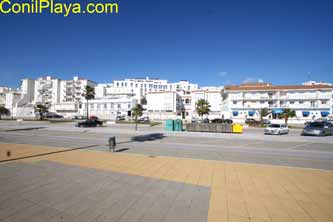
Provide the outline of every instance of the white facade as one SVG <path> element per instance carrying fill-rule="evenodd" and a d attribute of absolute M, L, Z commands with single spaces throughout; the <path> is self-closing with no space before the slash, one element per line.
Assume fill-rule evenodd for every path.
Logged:
<path fill-rule="evenodd" d="M 198 85 L 189 83 L 190 82 L 186 80 L 182 80 L 178 82 L 174 83 L 170 83 L 166 80 L 155 79 L 146 77 L 147 78 L 139 78 L 120 80 L 116 80 L 109 84 L 99 84 L 96 88 L 96 95 L 100 96 L 102 95 L 106 95 L 130 93 L 134 93 L 136 98 L 138 99 L 145 96 L 149 93 L 156 92 L 172 91 L 191 90 L 198 89 Z"/>
<path fill-rule="evenodd" d="M 79 112 L 80 107 L 82 107 L 82 103 L 85 103 L 85 99 L 83 95 L 85 88 L 87 85 L 93 87 L 97 85 L 96 83 L 87 79 L 81 78 L 77 76 L 74 76 L 72 80 L 61 80 L 60 83 L 60 96 L 59 101 L 55 104 L 54 105 L 54 111 L 66 117 L 70 117 L 73 116 Z"/>
<path fill-rule="evenodd" d="M 163 120 L 171 118 L 181 118 L 181 113 L 183 106 L 181 96 L 176 92 L 152 92 L 154 93 L 149 93 L 146 95 L 147 103 L 147 112 L 149 119 Z"/>
<path fill-rule="evenodd" d="M 199 90 L 195 90 L 191 92 L 191 98 L 192 104 L 191 102 L 192 112 L 192 117 L 200 118 L 196 111 L 196 104 L 198 100 L 202 99 L 207 100 L 210 106 L 210 110 L 209 115 L 206 116 L 210 119 L 219 118 L 221 118 L 221 113 L 222 99 L 221 88 L 209 87 L 204 88 Z"/>
<path fill-rule="evenodd" d="M 6 102 L 6 93 L 12 90 L 10 89 L 12 88 L 6 87 L 0 87 L 0 106 L 5 106 Z"/>
<path fill-rule="evenodd" d="M 222 111 L 223 118 L 231 118 L 237 120 L 244 120 L 247 118 L 260 118 L 259 110 L 263 108 L 267 108 L 272 111 L 268 118 L 274 119 L 278 119 L 281 112 L 284 108 L 289 108 L 296 111 L 296 116 L 295 120 L 301 121 L 307 121 L 313 119 L 321 118 L 326 116 L 332 114 L 332 103 L 333 87 L 328 85 L 307 85 L 285 86 L 274 86 L 270 84 L 245 84 L 238 86 L 226 86 L 223 92 Z"/>
<path fill-rule="evenodd" d="M 35 80 L 35 88 L 34 99 L 34 103 L 40 103 L 45 104 L 50 106 L 49 112 L 50 111 L 55 112 L 55 107 L 54 105 L 58 103 L 60 100 L 60 84 L 61 80 L 57 78 L 54 78 L 50 76 L 45 76 L 47 77 L 41 77 Z"/>
<path fill-rule="evenodd" d="M 93 99 L 94 100 L 89 100 L 88 104 L 89 114 L 91 116 L 97 116 L 102 119 L 117 119 L 115 118 L 119 116 L 128 117 L 128 119 L 131 115 L 131 111 L 133 107 L 137 104 L 137 100 L 131 94 L 129 95 L 123 94 L 125 95 L 119 95 Z M 85 101 L 79 108 L 79 114 L 84 115 L 84 117 L 87 113 L 87 104 Z"/>

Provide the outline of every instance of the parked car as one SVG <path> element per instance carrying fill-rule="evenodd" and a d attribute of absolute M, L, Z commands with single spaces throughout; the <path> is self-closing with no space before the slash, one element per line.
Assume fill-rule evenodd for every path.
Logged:
<path fill-rule="evenodd" d="M 207 118 L 205 118 L 204 120 L 203 118 L 203 123 L 209 123 L 211 121 Z"/>
<path fill-rule="evenodd" d="M 125 117 L 123 116 L 117 116 L 116 119 L 118 121 L 125 120 Z"/>
<path fill-rule="evenodd" d="M 139 122 L 144 123 L 148 123 L 149 121 L 149 117 L 140 117 L 138 120 Z"/>
<path fill-rule="evenodd" d="M 264 134 L 275 135 L 287 134 L 289 133 L 289 129 L 287 125 L 285 124 L 269 124 L 264 131 Z"/>
<path fill-rule="evenodd" d="M 223 119 L 223 122 L 222 123 L 232 124 L 233 122 L 233 120 L 229 119 Z"/>
<path fill-rule="evenodd" d="M 262 121 L 261 119 L 261 124 L 265 125 L 266 126 L 272 123 L 271 122 L 271 121 L 267 119 L 263 119 Z"/>
<path fill-rule="evenodd" d="M 103 122 L 96 119 L 89 119 L 81 122 L 79 122 L 75 125 L 78 127 L 93 127 L 102 126 L 103 124 Z"/>
<path fill-rule="evenodd" d="M 56 114 L 47 114 L 46 117 L 48 119 L 57 119 L 64 118 L 62 115 Z"/>
<path fill-rule="evenodd" d="M 313 122 L 308 122 L 302 131 L 301 135 L 306 136 L 326 136 L 333 135 L 333 128 L 332 124 L 327 121 L 317 121 Z"/>
<path fill-rule="evenodd" d="M 86 118 L 86 116 L 80 115 L 76 115 L 71 119 L 77 120 L 81 120 Z"/>
<path fill-rule="evenodd" d="M 258 123 L 260 122 L 252 118 L 249 118 L 245 120 L 245 123 L 248 124 Z"/>
<path fill-rule="evenodd" d="M 223 123 L 223 119 L 216 118 L 216 119 L 211 120 L 212 123 Z"/>

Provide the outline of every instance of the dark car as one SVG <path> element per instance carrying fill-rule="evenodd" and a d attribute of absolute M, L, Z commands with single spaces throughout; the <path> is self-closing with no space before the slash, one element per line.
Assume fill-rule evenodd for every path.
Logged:
<path fill-rule="evenodd" d="M 149 123 L 149 117 L 142 117 L 137 120 L 141 123 Z"/>
<path fill-rule="evenodd" d="M 49 119 L 56 119 L 65 118 L 61 115 L 55 114 L 50 114 L 52 115 L 47 115 L 46 118 Z"/>
<path fill-rule="evenodd" d="M 211 120 L 212 123 L 223 123 L 223 119 L 216 118 L 216 119 Z"/>
<path fill-rule="evenodd" d="M 233 122 L 233 120 L 229 119 L 223 119 L 222 123 L 232 124 Z"/>
<path fill-rule="evenodd" d="M 79 122 L 75 125 L 78 127 L 93 127 L 102 126 L 103 124 L 103 122 L 96 119 L 89 119 L 81 122 Z"/>
<path fill-rule="evenodd" d="M 266 126 L 271 124 L 271 121 L 267 119 L 263 119 L 262 121 L 261 119 L 261 124 Z"/>
<path fill-rule="evenodd" d="M 252 118 L 249 118 L 245 120 L 245 122 L 246 124 L 257 123 L 258 121 Z"/>
<path fill-rule="evenodd" d="M 203 118 L 203 123 L 209 123 L 211 121 L 207 118 L 205 118 L 204 120 Z"/>
<path fill-rule="evenodd" d="M 333 126 L 329 122 L 321 121 L 317 121 L 315 122 L 311 122 L 306 124 L 306 125 L 302 131 L 301 135 L 306 136 L 326 136 L 333 135 Z"/>
<path fill-rule="evenodd" d="M 214 119 L 210 122 L 215 123 L 219 123 L 232 124 L 233 122 L 233 120 L 229 119 L 223 119 L 218 118 Z"/>

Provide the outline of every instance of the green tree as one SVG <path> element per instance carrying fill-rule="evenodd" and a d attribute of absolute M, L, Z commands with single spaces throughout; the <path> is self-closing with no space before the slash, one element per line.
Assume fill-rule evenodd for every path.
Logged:
<path fill-rule="evenodd" d="M 294 117 L 296 117 L 296 113 L 295 110 L 290 109 L 286 108 L 287 109 L 284 109 L 282 114 L 281 117 L 285 119 L 285 123 L 287 124 L 288 123 L 288 119 Z"/>
<path fill-rule="evenodd" d="M 132 108 L 132 117 L 134 117 L 135 123 L 135 129 L 137 132 L 138 118 L 138 117 L 142 116 L 143 112 L 143 110 L 142 105 L 138 104 L 136 106 Z"/>
<path fill-rule="evenodd" d="M 44 118 L 44 114 L 48 113 L 48 107 L 45 105 L 41 104 L 37 104 L 34 108 L 35 113 L 39 113 L 40 120 L 43 120 Z"/>
<path fill-rule="evenodd" d="M 0 108 L 0 118 L 1 120 L 2 116 L 8 116 L 10 113 L 9 109 L 6 108 L 2 106 Z"/>
<path fill-rule="evenodd" d="M 86 99 L 87 104 L 86 105 L 86 110 L 87 120 L 89 117 L 89 100 L 90 100 L 95 98 L 95 91 L 94 87 L 92 87 L 88 85 L 86 85 L 84 91 L 85 92 L 81 95 Z"/>
<path fill-rule="evenodd" d="M 209 114 L 210 110 L 210 106 L 209 102 L 203 99 L 199 99 L 196 103 L 196 112 L 197 112 L 200 117 L 201 115 L 201 119 L 203 119 L 203 115 L 208 114 Z"/>
<path fill-rule="evenodd" d="M 269 115 L 270 112 L 269 112 L 268 108 L 263 108 L 259 110 L 260 117 L 260 121 L 264 120 L 263 119 L 263 117 L 267 117 L 265 116 Z"/>

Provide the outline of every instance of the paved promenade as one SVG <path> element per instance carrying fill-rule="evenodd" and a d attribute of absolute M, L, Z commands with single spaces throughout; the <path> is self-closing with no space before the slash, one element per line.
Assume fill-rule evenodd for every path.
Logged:
<path fill-rule="evenodd" d="M 18 221 L 23 218 L 34 218 L 30 221 L 36 221 L 40 212 L 42 218 L 48 218 L 49 214 L 57 221 L 74 221 L 74 217 L 82 221 L 207 221 L 211 222 L 254 221 L 294 221 L 305 222 L 309 221 L 326 222 L 331 222 L 333 217 L 333 171 L 328 171 L 249 164 L 243 164 L 204 160 L 185 159 L 170 157 L 157 157 L 131 154 L 113 153 L 57 148 L 17 144 L 0 144 L 0 161 L 24 157 L 0 164 L 1 190 L 1 197 L 0 218 L 6 221 Z M 112 195 L 118 198 L 118 204 L 112 205 Z M 50 213 L 41 213 L 40 209 L 45 209 Z M 156 215 L 160 215 L 164 219 L 156 220 Z M 20 182 L 31 186 L 20 186 Z M 118 188 L 120 193 L 111 191 Z M 172 206 L 168 205 L 172 201 Z"/>

